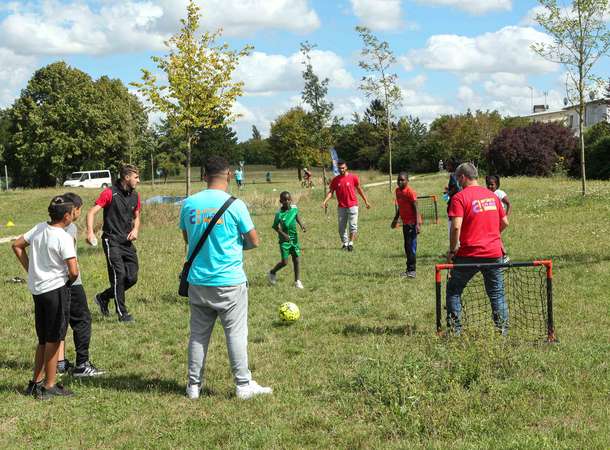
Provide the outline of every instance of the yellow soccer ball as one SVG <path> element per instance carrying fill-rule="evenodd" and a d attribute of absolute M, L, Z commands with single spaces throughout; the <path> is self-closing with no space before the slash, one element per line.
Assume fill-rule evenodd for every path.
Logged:
<path fill-rule="evenodd" d="M 284 322 L 293 322 L 297 321 L 300 317 L 300 312 L 299 307 L 295 304 L 290 302 L 286 302 L 281 304 L 278 311 L 280 320 Z"/>

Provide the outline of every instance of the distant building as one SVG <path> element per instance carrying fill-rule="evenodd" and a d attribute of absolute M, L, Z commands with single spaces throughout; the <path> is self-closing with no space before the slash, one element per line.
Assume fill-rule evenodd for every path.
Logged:
<path fill-rule="evenodd" d="M 560 123 L 569 128 L 578 136 L 579 131 L 579 127 L 578 106 L 569 106 L 559 110 L 549 110 L 547 105 L 535 105 L 533 113 L 524 117 L 536 122 L 548 123 L 551 122 Z M 610 123 L 610 100 L 602 99 L 587 102 L 585 108 L 584 127 L 587 128 L 601 122 L 605 121 Z"/>

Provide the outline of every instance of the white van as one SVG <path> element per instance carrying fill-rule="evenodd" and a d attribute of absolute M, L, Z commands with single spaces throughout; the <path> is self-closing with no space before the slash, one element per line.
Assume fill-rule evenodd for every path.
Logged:
<path fill-rule="evenodd" d="M 73 187 L 96 188 L 104 188 L 109 187 L 112 183 L 110 170 L 100 170 L 98 171 L 85 171 L 73 172 L 63 184 L 64 187 Z"/>

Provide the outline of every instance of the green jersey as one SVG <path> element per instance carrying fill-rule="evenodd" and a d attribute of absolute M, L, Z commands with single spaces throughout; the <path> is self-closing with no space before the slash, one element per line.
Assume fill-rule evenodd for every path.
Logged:
<path fill-rule="evenodd" d="M 291 242 L 296 243 L 298 242 L 297 224 L 296 218 L 297 220 L 298 210 L 297 205 L 293 205 L 287 210 L 279 209 L 274 218 L 273 228 L 279 227 L 280 230 L 288 234 Z M 281 237 L 279 242 L 282 242 Z"/>

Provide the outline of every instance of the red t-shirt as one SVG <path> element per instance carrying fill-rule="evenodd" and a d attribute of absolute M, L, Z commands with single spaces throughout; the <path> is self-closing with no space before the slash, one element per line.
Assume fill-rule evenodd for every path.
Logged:
<path fill-rule="evenodd" d="M 98 198 L 95 202 L 95 205 L 105 208 L 111 204 L 113 195 L 111 188 L 105 188 L 100 194 Z M 141 210 L 141 201 L 139 191 L 137 194 L 137 205 L 135 211 Z"/>
<path fill-rule="evenodd" d="M 396 188 L 395 192 L 396 198 L 396 204 L 399 209 L 399 213 L 403 224 L 409 224 L 411 225 L 416 224 L 417 220 L 415 209 L 415 203 L 417 200 L 417 195 L 415 191 L 408 186 L 406 186 L 405 189 Z"/>
<path fill-rule="evenodd" d="M 358 206 L 358 201 L 356 195 L 355 188 L 360 185 L 358 176 L 350 173 L 346 173 L 348 174 L 336 176 L 331 182 L 330 187 L 331 192 L 335 192 L 338 202 L 338 206 L 341 208 L 349 208 L 354 206 Z"/>
<path fill-rule="evenodd" d="M 503 256 L 503 246 L 500 231 L 500 221 L 506 215 L 500 200 L 492 191 L 480 186 L 469 186 L 453 196 L 451 200 L 448 213 L 448 217 L 462 217 L 463 219 L 460 236 L 460 245 L 457 255 L 463 257 L 498 258 Z"/>

